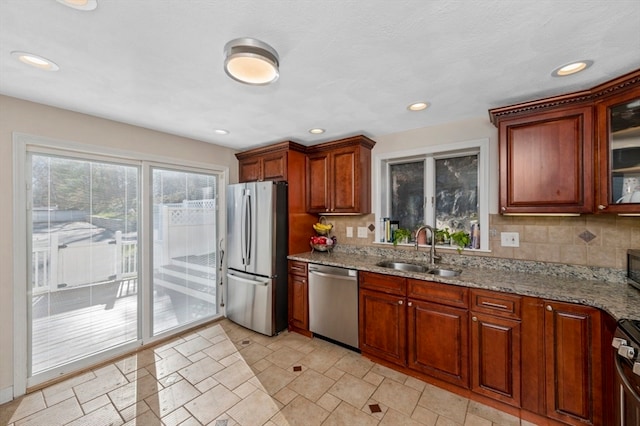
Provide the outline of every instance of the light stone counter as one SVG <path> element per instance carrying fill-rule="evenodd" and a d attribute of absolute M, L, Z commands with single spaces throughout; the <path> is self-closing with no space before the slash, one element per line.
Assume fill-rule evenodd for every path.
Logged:
<path fill-rule="evenodd" d="M 573 267 L 569 265 L 545 264 L 534 262 L 511 261 L 507 259 L 484 258 L 480 260 L 471 256 L 459 256 L 451 255 L 443 256 L 444 263 L 436 267 L 462 270 L 461 275 L 454 277 L 440 277 L 425 273 L 399 271 L 375 265 L 380 261 L 387 260 L 410 261 L 414 263 L 426 264 L 423 258 L 413 259 L 414 253 L 404 254 L 398 251 L 381 249 L 361 250 L 347 248 L 333 253 L 319 252 L 290 255 L 288 259 L 310 263 L 314 263 L 398 276 L 503 292 L 592 306 L 607 311 L 616 321 L 623 318 L 640 320 L 640 291 L 627 284 L 620 272 L 607 275 L 615 280 L 587 279 L 600 275 L 600 271 L 594 271 L 588 268 Z"/>

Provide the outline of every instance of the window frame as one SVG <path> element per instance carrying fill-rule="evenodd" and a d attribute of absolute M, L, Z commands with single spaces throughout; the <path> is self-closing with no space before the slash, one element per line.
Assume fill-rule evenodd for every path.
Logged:
<path fill-rule="evenodd" d="M 380 224 L 381 218 L 388 217 L 391 207 L 391 192 L 388 187 L 389 177 L 389 165 L 421 160 L 425 160 L 425 214 L 427 223 L 431 224 L 435 222 L 433 205 L 435 193 L 435 160 L 474 154 L 478 154 L 478 217 L 481 231 L 480 236 L 480 249 L 466 249 L 475 252 L 490 252 L 489 239 L 489 181 L 490 159 L 490 143 L 488 138 L 471 140 L 446 144 L 430 145 L 415 149 L 388 152 L 375 155 L 373 175 L 374 184 L 373 188 L 375 223 Z M 376 226 L 374 243 L 384 245 L 392 245 L 392 243 L 381 242 L 382 234 L 381 226 Z M 446 245 L 437 247 L 447 249 Z M 455 250 L 455 246 L 450 249 Z"/>
<path fill-rule="evenodd" d="M 141 252 L 139 262 L 140 297 L 147 305 L 151 299 L 148 281 L 152 278 L 150 257 L 152 253 L 151 213 L 148 203 L 150 195 L 150 169 L 154 167 L 177 168 L 183 171 L 218 175 L 218 197 L 219 203 L 218 222 L 219 238 L 226 234 L 226 209 L 225 190 L 229 177 L 229 167 L 215 164 L 208 164 L 145 153 L 110 148 L 105 146 L 58 140 L 42 136 L 13 132 L 13 272 L 13 368 L 13 396 L 17 397 L 25 394 L 28 387 L 35 386 L 64 374 L 80 370 L 102 360 L 106 360 L 142 345 L 152 344 L 165 338 L 170 335 L 198 325 L 197 321 L 154 336 L 150 331 L 152 309 L 147 309 L 138 325 L 141 330 L 138 340 L 105 352 L 88 360 L 77 361 L 38 375 L 36 379 L 28 376 L 28 338 L 27 327 L 28 315 L 26 303 L 27 289 L 26 283 L 29 279 L 28 265 L 30 225 L 25 211 L 29 208 L 30 172 L 27 168 L 27 158 L 30 152 L 44 154 L 61 155 L 80 159 L 104 161 L 137 166 L 140 171 L 140 217 L 142 225 L 138 228 L 140 244 L 145 244 L 148 248 Z M 222 310 L 217 316 L 223 316 Z M 202 323 L 212 320 L 207 318 Z"/>

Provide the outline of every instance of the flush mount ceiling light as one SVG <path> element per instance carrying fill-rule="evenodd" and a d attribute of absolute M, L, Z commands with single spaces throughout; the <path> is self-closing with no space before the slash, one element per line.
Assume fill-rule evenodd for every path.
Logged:
<path fill-rule="evenodd" d="M 228 135 L 230 132 L 228 130 L 224 129 L 215 129 L 214 132 L 215 133 L 219 135 Z"/>
<path fill-rule="evenodd" d="M 309 133 L 314 134 L 321 134 L 325 132 L 325 130 L 320 128 L 311 128 L 313 129 L 309 129 Z"/>
<path fill-rule="evenodd" d="M 225 57 L 224 68 L 226 73 L 233 79 L 239 82 L 252 85 L 266 85 L 271 83 L 278 79 L 279 75 L 279 58 L 277 52 L 269 45 L 261 41 L 250 38 L 239 38 L 228 42 L 224 48 Z"/>
<path fill-rule="evenodd" d="M 582 60 L 567 64 L 557 68 L 552 72 L 552 76 L 557 77 L 561 77 L 571 75 L 582 71 L 590 67 L 594 62 L 590 60 Z"/>
<path fill-rule="evenodd" d="M 72 8 L 79 10 L 86 11 L 90 11 L 96 9 L 97 5 L 97 0 L 56 0 L 60 3 Z"/>
<path fill-rule="evenodd" d="M 420 111 L 425 109 L 430 105 L 426 102 L 415 102 L 417 103 L 413 103 L 408 106 L 407 109 L 411 111 Z"/>
<path fill-rule="evenodd" d="M 48 71 L 55 71 L 59 70 L 59 66 L 52 61 L 38 55 L 26 52 L 14 51 L 10 53 L 13 57 L 26 64 L 34 67 L 40 69 Z"/>

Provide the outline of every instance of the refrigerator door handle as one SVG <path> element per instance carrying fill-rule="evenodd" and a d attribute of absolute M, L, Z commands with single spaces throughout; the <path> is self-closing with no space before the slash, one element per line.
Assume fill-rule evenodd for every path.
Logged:
<path fill-rule="evenodd" d="M 240 238 L 241 247 L 242 263 L 245 266 L 249 265 L 250 261 L 250 240 L 251 236 L 250 211 L 250 197 L 248 193 L 244 192 L 242 197 L 241 220 L 240 218 L 241 224 L 240 229 L 241 233 Z"/>
<path fill-rule="evenodd" d="M 228 273 L 229 276 L 233 277 L 234 280 L 248 284 L 250 284 L 258 286 L 266 286 L 269 284 L 269 280 L 265 278 L 265 281 L 260 281 L 243 278 L 238 276 L 231 273 Z"/>
<path fill-rule="evenodd" d="M 252 225 L 252 219 L 251 215 L 252 211 L 252 201 L 251 194 L 247 192 L 246 196 L 245 215 L 246 233 L 247 231 L 246 238 L 245 252 L 246 254 L 246 266 L 251 265 L 251 258 L 252 238 L 253 234 Z"/>

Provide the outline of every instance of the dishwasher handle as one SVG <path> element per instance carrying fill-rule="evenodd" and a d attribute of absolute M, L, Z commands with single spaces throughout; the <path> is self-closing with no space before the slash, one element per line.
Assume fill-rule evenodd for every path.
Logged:
<path fill-rule="evenodd" d="M 355 276 L 342 275 L 338 275 L 312 270 L 310 270 L 309 273 L 311 275 L 316 275 L 320 277 L 324 277 L 331 278 L 353 281 L 357 280 L 357 277 Z"/>

